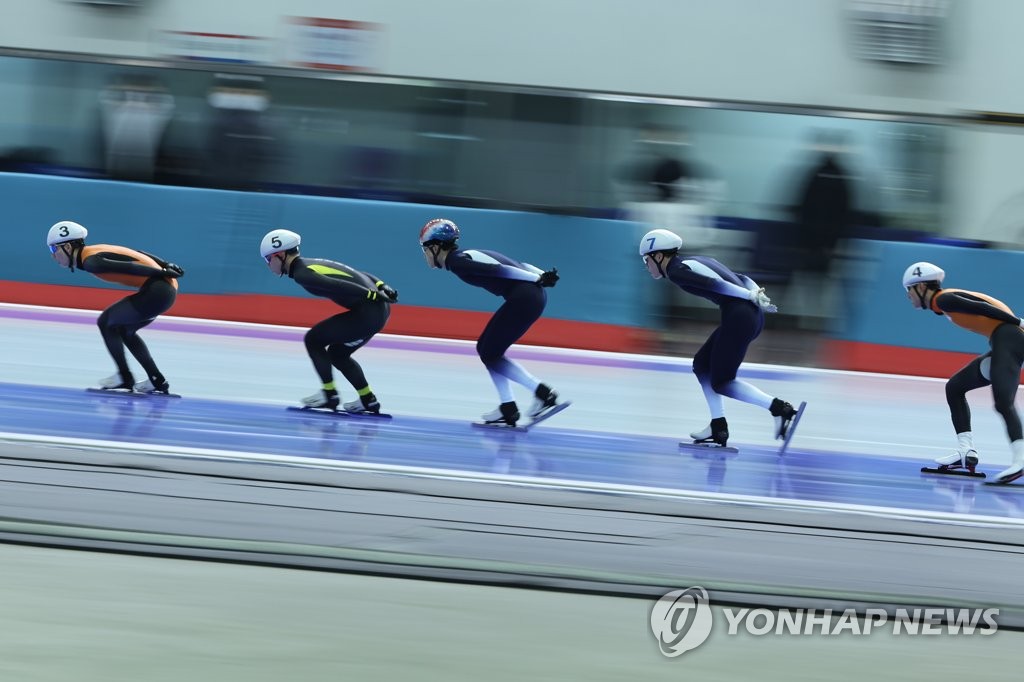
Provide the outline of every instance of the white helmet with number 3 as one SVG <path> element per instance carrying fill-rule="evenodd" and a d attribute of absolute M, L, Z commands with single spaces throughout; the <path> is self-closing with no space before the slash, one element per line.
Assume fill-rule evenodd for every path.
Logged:
<path fill-rule="evenodd" d="M 928 262 L 917 262 L 908 267 L 903 276 L 902 282 L 905 289 L 919 283 L 928 282 L 936 282 L 940 283 L 944 280 L 945 273 L 940 267 Z"/>
<path fill-rule="evenodd" d="M 299 246 L 301 242 L 301 238 L 299 234 L 285 229 L 276 229 L 267 233 L 263 238 L 261 242 L 260 249 L 261 256 L 269 262 L 271 256 L 277 253 L 288 251 Z"/>
<path fill-rule="evenodd" d="M 641 240 L 639 247 L 639 256 L 645 256 L 654 252 L 672 250 L 677 250 L 682 247 L 682 242 L 681 238 L 669 230 L 661 229 L 656 229 L 647 232 Z"/>
<path fill-rule="evenodd" d="M 88 233 L 87 229 L 82 225 L 72 221 L 65 221 L 56 222 L 49 230 L 47 236 L 47 245 L 51 247 L 62 243 L 79 240 L 83 240 L 87 237 Z"/>

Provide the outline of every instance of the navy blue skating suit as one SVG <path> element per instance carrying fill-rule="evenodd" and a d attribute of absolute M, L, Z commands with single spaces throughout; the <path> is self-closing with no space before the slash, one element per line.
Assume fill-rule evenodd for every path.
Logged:
<path fill-rule="evenodd" d="M 735 380 L 739 366 L 743 361 L 750 343 L 758 337 L 764 326 L 764 311 L 749 299 L 750 292 L 759 288 L 750 278 L 734 272 L 715 259 L 704 256 L 676 255 L 664 270 L 668 278 L 686 292 L 705 299 L 718 306 L 721 314 L 720 326 L 712 333 L 693 358 L 693 370 L 702 384 L 707 383 L 718 393 L 729 394 L 728 384 Z"/>
<path fill-rule="evenodd" d="M 477 351 L 483 363 L 490 368 L 500 361 L 510 346 L 522 337 L 542 315 L 547 302 L 546 291 L 537 283 L 542 271 L 534 266 L 517 261 L 495 251 L 457 248 L 447 254 L 444 267 L 467 283 L 484 289 L 505 300 L 487 324 L 477 343 Z"/>

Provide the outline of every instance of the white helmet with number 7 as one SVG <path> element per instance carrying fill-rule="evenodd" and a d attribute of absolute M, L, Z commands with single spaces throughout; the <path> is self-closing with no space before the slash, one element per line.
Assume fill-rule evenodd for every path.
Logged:
<path fill-rule="evenodd" d="M 301 238 L 299 234 L 285 229 L 276 229 L 267 233 L 263 238 L 260 245 L 260 254 L 269 264 L 271 256 L 278 253 L 288 251 L 299 246 L 301 242 Z"/>
<path fill-rule="evenodd" d="M 669 230 L 661 229 L 655 229 L 646 233 L 641 240 L 639 247 L 639 255 L 642 257 L 654 252 L 677 250 L 682 247 L 682 242 L 681 238 Z"/>
<path fill-rule="evenodd" d="M 918 262 L 909 266 L 904 273 L 902 281 L 904 289 L 909 288 L 919 283 L 928 282 L 936 282 L 941 284 L 945 276 L 945 272 L 937 266 L 928 262 Z"/>

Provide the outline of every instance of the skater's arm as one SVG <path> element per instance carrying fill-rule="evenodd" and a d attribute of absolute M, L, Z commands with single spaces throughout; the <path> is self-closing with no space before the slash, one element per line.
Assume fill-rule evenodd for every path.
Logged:
<path fill-rule="evenodd" d="M 963 292 L 942 292 L 935 298 L 936 306 L 945 313 L 956 313 L 976 315 L 993 319 L 1002 322 L 1017 325 L 1021 325 L 1021 319 L 983 300 L 971 296 Z"/>
<path fill-rule="evenodd" d="M 481 277 L 486 277 L 533 282 L 537 282 L 541 274 L 511 265 L 504 264 L 481 251 L 458 251 L 448 262 L 448 269 L 458 276 Z"/>
<path fill-rule="evenodd" d="M 758 284 L 749 277 L 745 275 L 741 274 L 736 274 L 739 278 L 748 291 L 758 291 L 760 288 Z"/>
<path fill-rule="evenodd" d="M 704 290 L 726 296 L 747 300 L 751 300 L 752 290 L 726 281 L 717 276 L 703 274 L 696 271 L 688 265 L 686 261 L 681 261 L 669 270 L 669 278 L 678 286 Z"/>
<path fill-rule="evenodd" d="M 370 290 L 353 279 L 344 276 L 334 277 L 319 273 L 311 267 L 303 267 L 298 269 L 293 276 L 296 282 L 312 294 L 328 298 L 346 308 L 353 308 L 378 298 L 378 292 Z"/>
<path fill-rule="evenodd" d="M 145 265 L 134 260 L 129 255 L 109 252 L 101 252 L 89 256 L 82 261 L 82 270 L 94 274 L 114 273 L 147 277 L 164 277 L 165 273 L 162 268 Z"/>
<path fill-rule="evenodd" d="M 148 252 L 143 251 L 139 250 L 139 254 L 140 253 L 147 256 L 152 259 L 162 268 L 167 267 L 168 262 L 155 255 Z"/>

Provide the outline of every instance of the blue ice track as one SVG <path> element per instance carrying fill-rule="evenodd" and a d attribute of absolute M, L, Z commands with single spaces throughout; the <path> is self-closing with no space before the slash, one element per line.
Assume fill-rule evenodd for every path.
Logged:
<path fill-rule="evenodd" d="M 971 514 L 1024 519 L 1024 486 L 982 486 L 979 479 L 920 475 L 921 459 L 814 451 L 794 446 L 781 458 L 775 447 L 738 445 L 739 455 L 727 456 L 678 449 L 678 439 L 558 428 L 558 416 L 527 433 L 480 430 L 463 421 L 395 415 L 391 421 L 294 412 L 272 405 L 192 398 L 172 399 L 93 394 L 79 389 L 0 383 L 0 432 L 52 439 L 80 439 L 127 442 L 176 448 L 196 448 L 374 464 L 437 468 L 456 472 L 493 473 L 576 481 L 906 509 L 925 512 L 957 512 L 968 499 Z"/>

